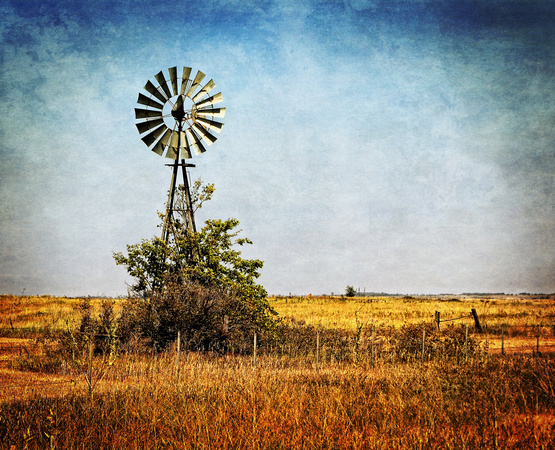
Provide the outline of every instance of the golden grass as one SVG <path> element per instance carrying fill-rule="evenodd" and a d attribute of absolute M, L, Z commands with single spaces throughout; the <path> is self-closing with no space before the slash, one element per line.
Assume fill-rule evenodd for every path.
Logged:
<path fill-rule="evenodd" d="M 553 397 L 555 374 L 553 360 L 543 358 L 529 359 L 497 358 L 487 361 L 474 361 L 463 366 L 443 363 L 384 365 L 375 369 L 347 364 L 331 364 L 317 372 L 313 365 L 294 360 L 260 357 L 254 369 L 250 357 L 219 357 L 191 353 L 182 355 L 178 377 L 173 353 L 149 358 L 134 356 L 122 357 L 107 373 L 90 397 L 85 383 L 69 384 L 56 396 L 39 396 L 28 398 L 25 402 L 5 401 L 0 406 L 0 442 L 8 449 L 11 444 L 18 448 L 42 448 L 55 444 L 60 448 L 175 448 L 179 449 L 200 448 L 236 449 L 243 448 L 389 449 L 394 448 L 551 448 L 555 443 L 551 430 L 555 425 Z"/>
<path fill-rule="evenodd" d="M 378 358 L 373 369 L 366 359 L 358 364 L 321 359 L 318 371 L 313 357 L 258 356 L 255 368 L 252 357 L 190 353 L 180 355 L 178 372 L 174 351 L 158 355 L 122 354 L 112 364 L 100 356 L 94 357 L 92 396 L 85 378 L 87 356 L 81 354 L 82 370 L 66 368 L 55 374 L 23 371 L 7 367 L 24 350 L 40 358 L 41 346 L 6 335 L 0 341 L 0 448 L 71 448 L 94 449 L 115 448 L 236 449 L 247 448 L 270 449 L 413 449 L 555 448 L 555 358 L 552 354 L 482 355 L 465 361 L 443 360 L 392 364 Z M 415 298 L 336 299 L 326 298 L 269 299 L 280 315 L 327 327 L 355 329 L 358 324 L 393 326 L 431 322 L 437 309 L 444 318 L 467 314 L 475 307 L 484 324 L 494 329 L 504 323 L 518 330 L 527 324 L 553 324 L 555 299 L 513 298 L 471 298 L 449 299 Z M 39 329 L 49 327 L 61 329 L 78 321 L 74 308 L 79 299 L 0 297 L 1 328 L 24 326 Z M 517 334 L 510 338 L 534 346 L 529 335 Z M 489 334 L 490 349 L 495 336 Z M 97 308 L 102 301 L 93 300 Z M 471 317 L 461 323 L 472 323 Z"/>
<path fill-rule="evenodd" d="M 359 324 L 398 327 L 409 324 L 433 321 L 435 311 L 439 311 L 442 319 L 446 319 L 468 315 L 472 308 L 476 309 L 483 325 L 494 327 L 504 324 L 511 326 L 533 326 L 537 324 L 553 324 L 555 320 L 555 296 L 540 298 L 532 296 L 486 296 L 478 297 L 458 296 L 441 297 L 435 296 L 401 297 L 315 297 L 270 297 L 269 301 L 280 317 L 300 319 L 310 325 L 341 329 L 355 329 Z M 0 295 L 0 329 L 18 328 L 62 330 L 76 323 L 78 319 L 75 310 L 84 299 L 46 296 L 39 297 L 33 296 L 22 297 L 7 295 Z M 98 312 L 103 299 L 92 298 L 90 303 Z M 114 300 L 116 313 L 121 307 L 121 299 Z M 467 318 L 458 323 L 473 323 L 473 318 Z"/>
<path fill-rule="evenodd" d="M 292 317 L 298 320 L 302 320 L 311 325 L 328 328 L 354 329 L 360 324 L 374 324 L 378 326 L 390 326 L 399 327 L 403 325 L 433 321 L 435 312 L 439 311 L 442 319 L 446 319 L 470 315 L 471 308 L 476 310 L 483 325 L 495 327 L 504 324 L 511 326 L 532 326 L 538 324 L 553 324 L 555 320 L 555 295 L 548 298 L 536 298 L 532 296 L 514 296 L 454 297 L 421 296 L 417 297 L 356 297 L 352 298 L 336 297 L 273 297 L 268 300 L 281 317 Z M 473 318 L 469 317 L 458 323 L 473 323 Z"/>
<path fill-rule="evenodd" d="M 31 332 L 34 330 L 40 332 L 49 329 L 55 331 L 64 330 L 69 327 L 73 328 L 79 320 L 76 310 L 82 302 L 83 298 L 52 297 L 54 296 L 27 296 L 21 297 L 9 295 L 0 295 L 0 330 L 4 330 L 8 332 L 13 329 L 27 330 Z M 89 299 L 94 310 L 99 311 L 103 299 L 95 298 Z M 116 312 L 120 307 L 121 300 L 110 300 L 115 302 Z"/>

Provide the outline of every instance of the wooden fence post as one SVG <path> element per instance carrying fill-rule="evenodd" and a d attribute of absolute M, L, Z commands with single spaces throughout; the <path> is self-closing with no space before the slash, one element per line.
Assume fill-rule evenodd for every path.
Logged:
<path fill-rule="evenodd" d="M 465 361 L 468 361 L 468 331 L 469 327 L 467 323 L 465 333 Z"/>
<path fill-rule="evenodd" d="M 89 395 L 92 395 L 93 388 L 92 379 L 92 363 L 94 346 L 92 336 L 90 336 L 89 345 L 88 369 L 87 374 L 87 379 L 88 385 Z"/>
<path fill-rule="evenodd" d="M 423 332 L 422 343 L 422 347 L 421 358 L 422 362 L 424 362 L 425 346 L 425 337 L 426 335 L 425 328 L 423 325 Z"/>
<path fill-rule="evenodd" d="M 484 329 L 485 333 L 486 345 L 486 358 L 489 354 L 489 345 L 488 332 L 487 325 L 485 325 Z"/>
<path fill-rule="evenodd" d="M 440 317 L 440 313 L 439 311 L 435 311 L 435 323 L 436 321 L 438 332 L 440 329 L 440 321 L 441 323 Z"/>
<path fill-rule="evenodd" d="M 474 319 L 476 328 L 479 332 L 481 332 L 483 331 L 477 314 L 476 309 L 471 309 L 471 313 Z"/>
<path fill-rule="evenodd" d="M 540 329 L 539 324 L 537 324 L 536 327 L 536 355 L 539 355 L 539 347 Z"/>
<path fill-rule="evenodd" d="M 502 324 L 501 327 L 501 352 L 503 356 L 505 354 L 504 341 L 504 324 Z"/>
<path fill-rule="evenodd" d="M 180 352 L 180 340 L 181 342 L 180 336 L 180 332 L 179 330 L 177 336 L 176 355 L 176 376 L 178 379 L 179 375 L 179 370 Z"/>
<path fill-rule="evenodd" d="M 319 371 L 319 331 L 317 331 L 316 340 L 316 370 Z"/>
<path fill-rule="evenodd" d="M 258 334 L 254 333 L 253 348 L 253 368 L 257 367 L 256 366 L 257 347 L 257 335 Z"/>
<path fill-rule="evenodd" d="M 371 347 L 371 368 L 373 369 L 375 366 L 375 325 L 373 325 L 372 328 Z"/>

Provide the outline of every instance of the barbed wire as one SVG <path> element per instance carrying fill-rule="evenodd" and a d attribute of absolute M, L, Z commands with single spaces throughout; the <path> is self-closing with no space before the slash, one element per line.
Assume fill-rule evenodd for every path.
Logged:
<path fill-rule="evenodd" d="M 540 324 L 521 325 L 521 324 L 516 325 L 502 324 L 488 325 L 487 323 L 482 326 L 485 328 L 496 328 L 500 327 L 511 328 L 555 328 L 555 323 L 551 324 L 540 323 Z M 7 331 L 15 332 L 24 331 L 34 331 L 38 333 L 42 333 L 48 329 L 48 327 L 43 328 L 25 327 L 5 327 L 0 329 L 0 337 L 10 337 L 2 334 Z M 123 337 L 114 334 L 102 333 L 88 333 L 79 331 L 75 333 L 87 336 L 102 337 L 112 337 L 116 338 Z M 440 320 L 441 323 L 446 322 L 460 320 L 460 319 L 472 317 L 472 315 L 458 317 Z M 434 323 L 438 323 L 435 320 Z"/>

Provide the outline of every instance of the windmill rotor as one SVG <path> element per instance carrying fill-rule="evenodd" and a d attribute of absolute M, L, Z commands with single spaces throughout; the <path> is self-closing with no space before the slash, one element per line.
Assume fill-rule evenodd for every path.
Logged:
<path fill-rule="evenodd" d="M 194 216 L 191 203 L 186 168 L 195 166 L 184 161 L 195 155 L 200 155 L 218 139 L 215 133 L 220 133 L 223 127 L 221 119 L 225 116 L 226 108 L 213 107 L 223 101 L 222 93 L 209 95 L 217 86 L 212 79 L 203 84 L 205 74 L 199 70 L 192 78 L 193 70 L 189 67 L 183 67 L 179 74 L 177 66 L 167 69 L 167 76 L 162 70 L 154 76 L 154 81 L 148 80 L 144 87 L 144 93 L 139 93 L 135 113 L 136 125 L 142 140 L 154 153 L 173 160 L 173 170 L 162 237 L 167 243 L 174 210 L 174 197 L 177 183 L 178 167 L 182 167 L 187 209 L 186 217 L 188 230 L 195 232 Z"/>

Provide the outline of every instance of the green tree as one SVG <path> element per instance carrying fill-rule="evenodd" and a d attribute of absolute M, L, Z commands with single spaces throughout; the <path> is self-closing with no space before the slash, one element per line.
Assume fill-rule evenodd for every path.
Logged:
<path fill-rule="evenodd" d="M 354 297 L 356 295 L 356 291 L 354 287 L 352 286 L 348 286 L 347 285 L 345 293 L 346 292 L 345 296 L 346 295 L 348 297 Z"/>
<path fill-rule="evenodd" d="M 235 346 L 253 332 L 272 329 L 274 312 L 268 303 L 266 290 L 256 282 L 264 262 L 257 259 L 244 259 L 239 248 L 253 242 L 239 236 L 238 219 L 218 220 L 207 220 L 201 231 L 191 232 L 185 225 L 185 218 L 183 214 L 172 221 L 170 237 L 167 243 L 156 237 L 127 247 L 127 254 L 114 253 L 116 264 L 125 266 L 135 282 L 130 288 L 130 296 L 120 321 L 119 333 L 128 336 L 134 333 L 147 338 L 156 346 L 163 347 L 174 340 L 179 331 L 191 348 L 226 348 Z M 214 189 L 213 185 L 204 186 L 198 181 L 193 185 L 192 198 L 196 209 L 213 196 Z M 184 192 L 181 188 L 177 193 L 177 202 L 184 202 Z"/>

